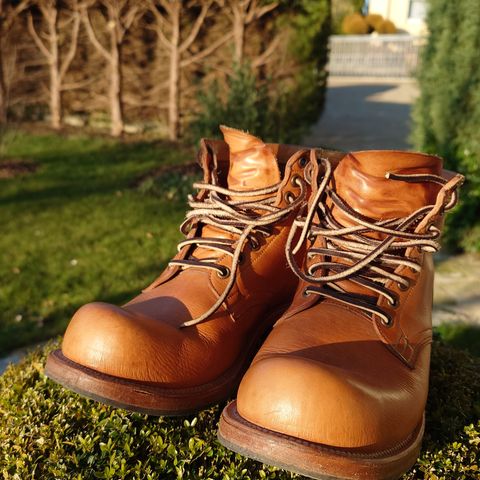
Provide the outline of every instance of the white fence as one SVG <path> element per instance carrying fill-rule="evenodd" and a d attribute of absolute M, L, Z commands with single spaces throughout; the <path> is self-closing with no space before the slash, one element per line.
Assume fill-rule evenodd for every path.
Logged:
<path fill-rule="evenodd" d="M 334 35 L 330 37 L 330 55 L 328 68 L 331 75 L 373 76 L 382 77 L 410 77 L 415 73 L 419 60 L 420 50 L 426 41 L 425 37 L 398 34 L 394 35 Z"/>

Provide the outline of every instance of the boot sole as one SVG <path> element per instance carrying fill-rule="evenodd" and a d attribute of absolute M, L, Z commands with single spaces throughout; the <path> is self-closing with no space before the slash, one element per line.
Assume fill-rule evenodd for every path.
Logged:
<path fill-rule="evenodd" d="M 246 370 L 257 351 L 276 320 L 283 312 L 287 306 L 273 312 L 258 328 L 258 333 L 243 351 L 241 357 L 222 375 L 211 382 L 198 386 L 182 388 L 169 388 L 162 384 L 132 380 L 118 377 L 103 373 L 77 363 L 67 358 L 60 349 L 54 351 L 48 356 L 45 368 L 46 376 L 61 385 L 85 397 L 119 408 L 155 416 L 176 416 L 192 414 L 218 403 L 228 400 L 235 392 Z"/>
<path fill-rule="evenodd" d="M 218 438 L 221 444 L 227 448 L 252 459 L 315 479 L 322 480 L 392 480 L 397 479 L 415 463 L 420 451 L 424 428 L 424 419 L 408 439 L 397 447 L 384 452 L 364 454 L 359 453 L 359 449 L 342 449 L 306 441 L 266 429 L 251 423 L 239 415 L 235 401 L 226 406 L 219 422 Z"/>

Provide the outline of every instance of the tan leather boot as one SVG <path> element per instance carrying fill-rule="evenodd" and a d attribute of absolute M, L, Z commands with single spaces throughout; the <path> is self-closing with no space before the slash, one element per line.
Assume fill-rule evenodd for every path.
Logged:
<path fill-rule="evenodd" d="M 328 160 L 319 160 L 307 215 L 296 220 L 287 249 L 288 261 L 302 280 L 292 305 L 274 327 L 240 384 L 237 400 L 223 410 L 218 437 L 225 446 L 250 457 L 315 478 L 362 479 L 396 479 L 414 463 L 418 455 L 424 427 L 424 411 L 428 389 L 430 350 L 433 267 L 432 252 L 437 250 L 443 213 L 456 203 L 456 189 L 464 178 L 443 170 L 441 158 L 422 154 L 392 151 L 372 151 L 347 154 L 333 173 Z M 307 243 L 307 255 L 302 268 L 298 267 L 293 256 L 302 243 Z M 294 243 L 295 228 L 301 232 L 298 242 Z"/>
<path fill-rule="evenodd" d="M 48 376 L 80 394 L 114 405 L 151 414 L 179 414 L 193 411 L 227 398 L 231 395 L 265 335 L 292 299 L 298 280 L 288 267 L 284 251 L 291 224 L 299 209 L 306 201 L 307 188 L 303 178 L 310 151 L 284 145 L 267 145 L 257 138 L 244 132 L 222 127 L 226 142 L 202 141 L 199 159 L 205 173 L 203 182 L 194 185 L 200 193 L 189 201 L 191 208 L 181 228 L 186 237 L 178 246 L 178 253 L 158 279 L 139 295 L 122 307 L 101 303 L 92 303 L 84 306 L 75 314 L 66 331 L 61 350 L 52 352 L 45 369 Z"/>

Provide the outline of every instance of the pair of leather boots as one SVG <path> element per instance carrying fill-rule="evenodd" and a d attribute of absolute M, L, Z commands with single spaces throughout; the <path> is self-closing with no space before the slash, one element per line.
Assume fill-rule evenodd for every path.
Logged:
<path fill-rule="evenodd" d="M 156 415 L 188 414 L 231 397 L 239 384 L 236 400 L 227 405 L 222 414 L 218 433 L 220 442 L 228 448 L 258 460 L 315 478 L 366 479 L 396 479 L 417 460 L 424 428 L 424 411 L 428 389 L 433 269 L 432 252 L 437 251 L 443 213 L 454 206 L 462 176 L 442 169 L 442 160 L 436 156 L 398 151 L 366 151 L 346 153 L 266 143 L 249 134 L 222 126 L 225 142 L 203 140 L 198 158 L 204 173 L 203 181 L 194 185 L 199 194 L 189 199 L 190 209 L 181 228 L 185 238 L 165 270 L 149 287 L 123 307 L 102 303 L 87 304 L 75 314 L 66 332 L 61 349 L 51 353 L 45 368 L 48 376 L 80 394 L 112 405 Z"/>

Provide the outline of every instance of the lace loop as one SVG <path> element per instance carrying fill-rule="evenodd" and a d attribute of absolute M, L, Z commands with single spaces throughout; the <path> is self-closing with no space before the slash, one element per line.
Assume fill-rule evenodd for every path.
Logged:
<path fill-rule="evenodd" d="M 397 273 L 397 267 L 407 267 L 417 274 L 422 268 L 415 258 L 406 258 L 405 253 L 409 247 L 416 247 L 422 251 L 433 252 L 439 249 L 438 239 L 441 231 L 433 224 L 427 225 L 421 233 L 414 230 L 416 226 L 432 212 L 436 205 L 429 205 L 422 207 L 405 217 L 380 220 L 373 220 L 356 212 L 330 187 L 333 168 L 328 160 L 320 157 L 319 161 L 323 175 L 322 179 L 311 179 L 319 185 L 311 187 L 315 193 L 306 215 L 298 218 L 294 222 L 286 244 L 286 256 L 290 267 L 299 278 L 310 285 L 304 290 L 304 296 L 314 293 L 358 308 L 379 317 L 385 326 L 392 326 L 392 317 L 377 304 L 379 297 L 384 297 L 391 308 L 397 308 L 399 299 L 398 295 L 385 286 L 390 281 L 396 282 L 399 290 L 404 291 L 411 287 L 412 280 Z M 437 175 L 425 174 L 403 174 L 387 173 L 386 178 L 393 181 L 405 181 L 410 183 L 429 182 L 441 185 L 443 189 L 449 181 Z M 319 235 L 325 242 L 320 246 L 315 245 L 307 250 L 306 258 L 308 266 L 305 271 L 296 264 L 295 255 L 302 247 L 306 239 L 314 243 Z M 338 283 L 346 280 L 350 281 L 373 292 L 376 296 L 348 292 Z M 457 192 L 454 190 L 444 197 L 443 210 L 448 210 L 454 206 L 457 200 Z M 341 212 L 342 216 L 346 217 L 351 225 L 345 226 L 337 221 L 332 212 L 334 208 Z M 292 242 L 301 228 L 296 245 Z M 327 206 L 326 198 L 330 199 L 332 207 Z M 381 235 L 380 240 L 371 234 Z M 318 218 L 318 223 L 314 223 L 314 218 Z"/>
<path fill-rule="evenodd" d="M 253 250 L 257 250 L 261 247 L 257 235 L 267 237 L 271 235 L 271 226 L 284 218 L 304 204 L 306 193 L 306 184 L 300 176 L 296 182 L 300 192 L 297 197 L 292 196 L 285 207 L 276 206 L 277 194 L 282 184 L 278 183 L 270 187 L 255 190 L 239 191 L 233 190 L 207 183 L 194 183 L 194 187 L 206 193 L 202 199 L 189 195 L 189 205 L 191 209 L 186 215 L 186 219 L 181 226 L 182 233 L 186 234 L 187 229 L 210 226 L 238 237 L 237 239 L 220 237 L 195 237 L 186 239 L 178 243 L 178 252 L 183 249 L 200 247 L 232 257 L 230 268 L 218 263 L 219 255 L 206 258 L 196 258 L 191 256 L 184 259 L 175 259 L 169 262 L 169 266 L 177 266 L 184 270 L 189 268 L 208 269 L 214 269 L 220 278 L 228 279 L 227 285 L 216 301 L 208 310 L 198 317 L 183 323 L 181 327 L 193 326 L 204 321 L 214 313 L 224 303 L 235 283 L 237 270 L 244 257 L 243 251 L 247 242 Z"/>

